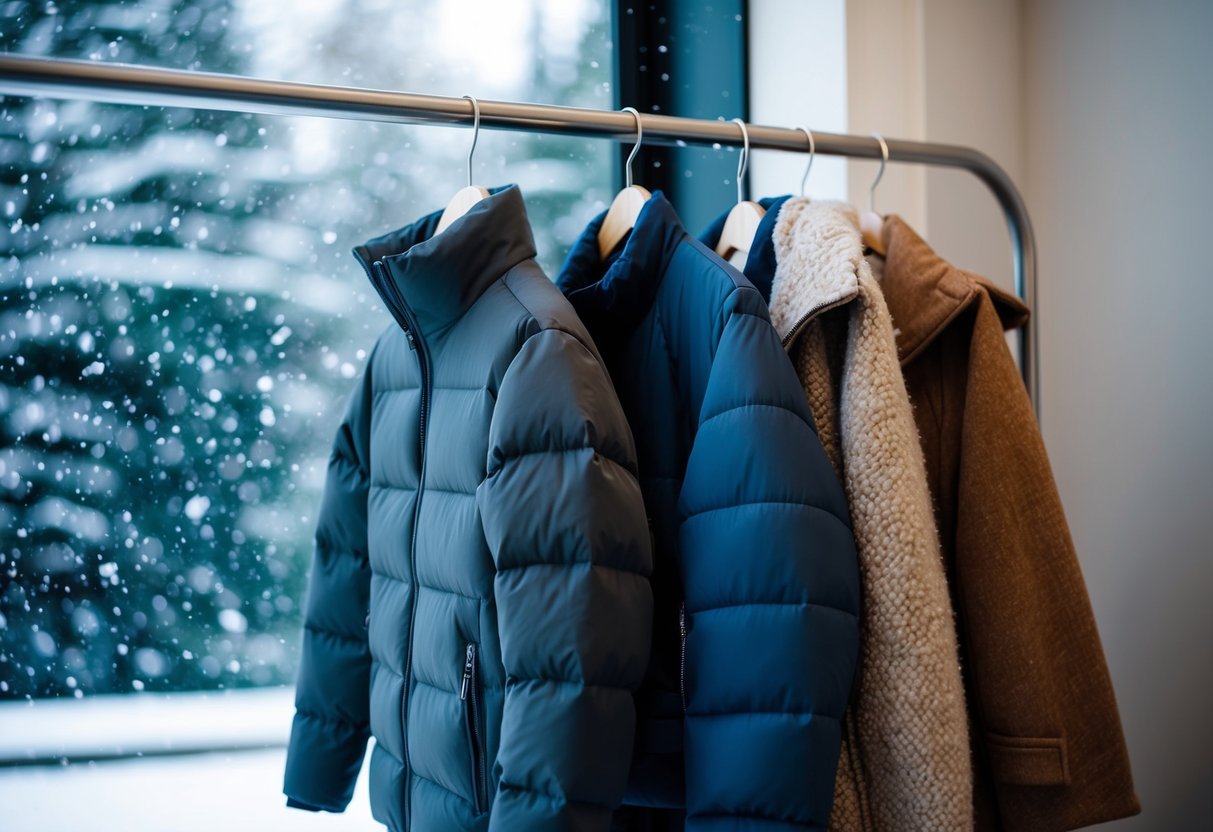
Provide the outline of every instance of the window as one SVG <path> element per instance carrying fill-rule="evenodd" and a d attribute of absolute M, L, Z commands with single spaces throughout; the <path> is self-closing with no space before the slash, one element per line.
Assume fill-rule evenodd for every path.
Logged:
<path fill-rule="evenodd" d="M 289 688 L 216 700 L 182 692 L 282 687 L 293 680 L 312 531 L 333 432 L 372 343 L 389 320 L 349 250 L 353 245 L 438 209 L 463 184 L 470 131 L 6 97 L 0 103 L 0 571 L 0 734 L 0 762 L 76 759 L 284 742 L 289 720 Z M 602 0 L 498 2 L 314 0 L 286 5 L 240 0 L 33 3 L 4 3 L 0 48 L 9 52 L 253 75 L 299 81 L 612 108 L 610 13 Z M 518 182 L 525 193 L 542 265 L 553 275 L 573 237 L 614 195 L 612 148 L 602 141 L 485 132 L 475 159 L 477 183 Z M 184 757 L 156 764 L 129 762 L 65 770 L 0 768 L 0 799 L 11 822 L 10 806 L 29 806 L 38 828 L 97 823 L 96 802 L 35 800 L 38 788 L 110 801 L 131 784 L 172 780 Z M 241 796 L 232 774 L 252 765 L 272 828 L 303 821 L 278 813 L 278 751 L 208 763 Z M 215 702 L 215 735 L 192 742 L 181 726 Z M 159 717 L 172 742 L 121 735 Z M 23 744 L 16 726 L 33 720 L 52 733 Z M 281 722 L 248 729 L 239 710 Z M 185 710 L 149 717 L 146 702 Z"/>

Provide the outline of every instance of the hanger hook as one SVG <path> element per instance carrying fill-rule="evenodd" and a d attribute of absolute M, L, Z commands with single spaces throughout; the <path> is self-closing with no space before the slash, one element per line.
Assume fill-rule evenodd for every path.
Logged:
<path fill-rule="evenodd" d="M 643 138 L 643 129 L 640 113 L 633 107 L 625 107 L 620 111 L 631 113 L 635 119 L 636 131 L 636 141 L 626 161 L 625 167 L 626 187 L 631 188 L 633 184 L 632 165 L 634 159 L 640 150 Z"/>
<path fill-rule="evenodd" d="M 883 176 L 889 157 L 889 151 L 887 143 L 883 137 L 878 133 L 870 134 L 879 142 L 881 153 L 881 163 L 877 174 L 870 187 L 869 194 L 869 211 L 875 214 L 874 201 L 874 195 L 877 187 Z"/>
<path fill-rule="evenodd" d="M 804 133 L 808 139 L 809 147 L 809 157 L 802 179 L 800 189 L 800 195 L 805 197 L 806 184 L 809 177 L 815 156 L 815 139 L 811 131 L 806 126 L 798 126 L 796 129 Z"/>
<path fill-rule="evenodd" d="M 747 126 L 742 118 L 734 118 L 731 121 L 739 126 L 743 140 L 743 148 L 738 162 L 737 177 L 737 201 L 739 204 L 743 201 L 743 179 L 748 165 L 748 161 L 750 146 Z"/>
<path fill-rule="evenodd" d="M 480 127 L 480 110 L 478 101 L 474 96 L 466 95 L 461 98 L 471 101 L 473 110 L 473 127 L 474 131 L 471 145 L 469 149 L 467 161 L 467 177 L 468 187 L 472 187 L 473 181 L 473 158 L 478 139 Z"/>

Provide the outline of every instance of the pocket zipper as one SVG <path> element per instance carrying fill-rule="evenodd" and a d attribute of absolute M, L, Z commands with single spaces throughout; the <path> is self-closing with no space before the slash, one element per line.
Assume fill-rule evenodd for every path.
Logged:
<path fill-rule="evenodd" d="M 686 670 L 686 644 L 688 628 L 687 623 L 686 606 L 685 602 L 680 602 L 679 611 L 680 641 L 680 692 L 682 707 L 685 715 L 687 709 L 686 684 L 685 682 Z"/>
<path fill-rule="evenodd" d="M 481 744 L 480 703 L 477 681 L 477 649 L 474 643 L 469 642 L 466 646 L 462 680 L 460 691 L 460 699 L 467 703 L 465 709 L 465 722 L 470 750 L 473 785 L 473 803 L 477 814 L 484 813 L 487 800 L 487 781 L 485 765 L 485 752 Z"/>

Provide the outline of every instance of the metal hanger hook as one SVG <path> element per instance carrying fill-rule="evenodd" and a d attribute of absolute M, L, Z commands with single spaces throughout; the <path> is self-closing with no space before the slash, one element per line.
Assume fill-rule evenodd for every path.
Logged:
<path fill-rule="evenodd" d="M 808 139 L 809 147 L 809 157 L 802 179 L 800 187 L 800 195 L 805 197 L 806 184 L 809 177 L 815 156 L 815 139 L 811 131 L 806 126 L 797 126 L 796 129 L 804 133 Z"/>
<path fill-rule="evenodd" d="M 626 187 L 630 189 L 633 185 L 632 164 L 634 159 L 640 150 L 643 138 L 643 128 L 640 113 L 633 107 L 625 107 L 620 111 L 631 113 L 635 119 L 636 131 L 636 141 L 626 161 L 625 166 Z"/>
<path fill-rule="evenodd" d="M 473 110 L 473 127 L 474 131 L 471 145 L 469 149 L 467 160 L 467 181 L 468 187 L 472 187 L 473 181 L 473 158 L 478 139 L 480 128 L 480 110 L 478 101 L 474 96 L 466 95 L 461 98 L 471 101 Z"/>
<path fill-rule="evenodd" d="M 743 140 L 743 148 L 738 162 L 737 177 L 737 201 L 739 205 L 743 200 L 743 179 L 748 165 L 748 161 L 750 146 L 747 126 L 742 118 L 734 118 L 731 121 L 739 126 Z"/>
<path fill-rule="evenodd" d="M 874 196 L 876 189 L 884 174 L 887 163 L 889 159 L 889 151 L 887 143 L 879 133 L 871 133 L 872 137 L 876 139 L 879 143 L 881 152 L 881 163 L 877 174 L 870 187 L 869 194 L 869 211 L 875 214 L 874 201 Z"/>

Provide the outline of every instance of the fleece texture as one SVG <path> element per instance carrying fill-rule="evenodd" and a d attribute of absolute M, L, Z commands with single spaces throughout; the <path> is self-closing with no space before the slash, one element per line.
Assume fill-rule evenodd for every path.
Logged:
<path fill-rule="evenodd" d="M 770 305 L 771 318 L 792 357 L 827 455 L 841 476 L 849 500 L 862 580 L 861 653 L 857 686 L 847 713 L 830 830 L 847 831 L 904 832 L 971 829 L 973 824 L 971 771 L 966 716 L 954 621 L 918 435 L 899 365 L 893 329 L 884 299 L 867 262 L 854 208 L 841 204 L 795 198 L 783 204 L 774 233 L 777 264 Z"/>

